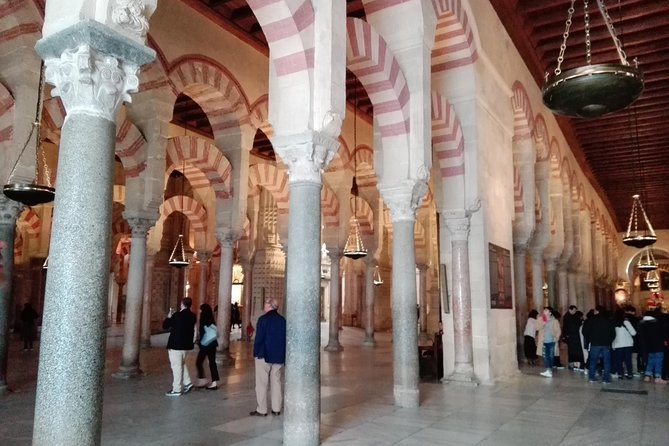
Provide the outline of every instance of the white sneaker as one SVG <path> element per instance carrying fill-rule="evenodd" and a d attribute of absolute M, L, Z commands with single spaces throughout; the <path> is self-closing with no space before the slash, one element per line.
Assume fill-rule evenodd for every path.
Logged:
<path fill-rule="evenodd" d="M 545 370 L 545 371 L 540 373 L 540 375 L 546 377 L 551 378 L 553 375 L 551 371 L 549 370 Z"/>

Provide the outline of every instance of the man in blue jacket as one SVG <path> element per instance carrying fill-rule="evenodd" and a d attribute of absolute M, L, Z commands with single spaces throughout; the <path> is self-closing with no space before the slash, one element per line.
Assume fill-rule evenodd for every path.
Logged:
<path fill-rule="evenodd" d="M 256 327 L 256 336 L 254 342 L 254 349 L 257 405 L 256 410 L 250 412 L 250 416 L 268 416 L 267 400 L 268 384 L 270 385 L 271 395 L 271 406 L 273 415 L 280 415 L 282 403 L 281 371 L 285 362 L 286 342 L 286 319 L 277 312 L 278 304 L 276 299 L 265 299 L 264 304 L 265 314 L 258 319 Z"/>

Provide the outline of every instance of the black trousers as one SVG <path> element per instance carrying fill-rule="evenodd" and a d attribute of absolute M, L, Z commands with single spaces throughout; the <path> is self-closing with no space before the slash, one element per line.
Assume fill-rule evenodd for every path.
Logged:
<path fill-rule="evenodd" d="M 201 346 L 197 356 L 196 363 L 197 372 L 200 379 L 205 378 L 203 364 L 205 357 L 208 359 L 208 362 L 212 381 L 219 381 L 220 379 L 215 359 L 216 359 L 216 343 L 213 343 L 213 345 L 205 346 Z"/>

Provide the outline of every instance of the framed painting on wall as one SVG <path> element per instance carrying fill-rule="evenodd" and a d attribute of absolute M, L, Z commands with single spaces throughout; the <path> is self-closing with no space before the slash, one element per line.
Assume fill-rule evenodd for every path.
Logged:
<path fill-rule="evenodd" d="M 493 309 L 510 309 L 513 307 L 512 302 L 512 286 L 511 265 L 510 250 L 489 243 L 489 260 L 490 282 L 490 307 Z"/>

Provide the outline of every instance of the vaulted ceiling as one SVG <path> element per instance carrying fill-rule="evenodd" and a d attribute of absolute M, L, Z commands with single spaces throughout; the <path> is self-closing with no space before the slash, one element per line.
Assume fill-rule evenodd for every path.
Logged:
<path fill-rule="evenodd" d="M 664 150 L 669 147 L 669 0 L 607 0 L 606 4 L 629 61 L 637 59 L 645 79 L 645 90 L 633 106 L 623 111 L 592 119 L 557 117 L 558 122 L 584 171 L 611 211 L 618 230 L 626 230 L 634 192 L 640 193 L 646 210 L 655 229 L 669 229 L 669 165 Z M 571 0 L 490 0 L 506 29 L 537 83 L 541 88 L 545 73 L 554 71 Z M 181 0 L 267 55 L 267 43 L 261 28 L 245 0 Z M 613 42 L 597 9 L 597 0 L 589 0 L 592 64 L 619 63 Z M 563 71 L 585 65 L 583 0 L 575 0 L 575 11 L 562 67 Z M 347 99 L 352 106 L 357 102 L 360 113 L 371 117 L 373 110 L 365 91 L 352 73 L 347 72 Z M 185 96 L 175 109 L 175 121 L 187 122 L 186 113 L 194 114 L 196 105 Z M 365 16 L 362 0 L 347 0 L 347 16 L 361 18 Z M 258 153 L 273 156 L 269 142 L 261 136 L 256 139 Z"/>

